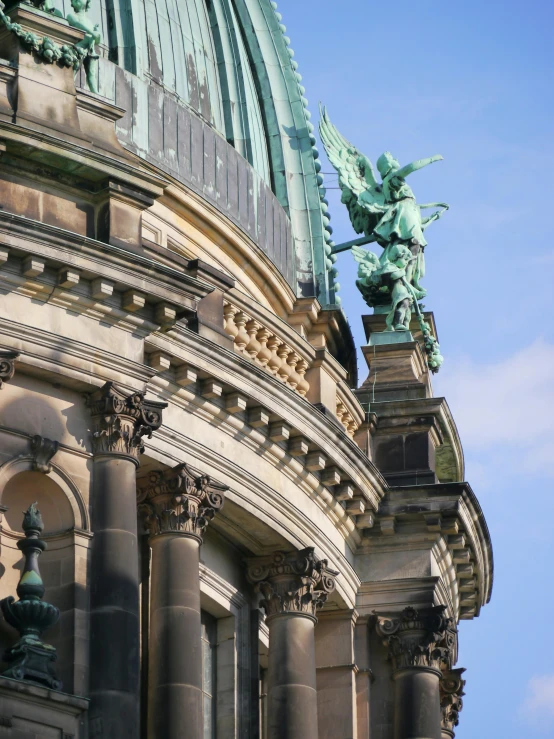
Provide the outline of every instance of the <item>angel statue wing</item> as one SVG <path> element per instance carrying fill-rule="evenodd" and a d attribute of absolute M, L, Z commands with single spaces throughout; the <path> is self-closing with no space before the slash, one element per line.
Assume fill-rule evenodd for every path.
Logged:
<path fill-rule="evenodd" d="M 376 181 L 372 164 L 369 159 L 343 137 L 331 122 L 325 108 L 320 105 L 320 114 L 319 133 L 329 160 L 338 173 L 340 186 L 342 193 L 341 200 L 347 207 L 352 225 L 356 233 L 370 236 L 383 214 L 387 209 L 381 187 Z"/>

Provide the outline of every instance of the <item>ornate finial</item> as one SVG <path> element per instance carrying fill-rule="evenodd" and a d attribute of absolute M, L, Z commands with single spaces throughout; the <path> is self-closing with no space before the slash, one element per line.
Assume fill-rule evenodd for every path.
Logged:
<path fill-rule="evenodd" d="M 8 350 L 0 350 L 0 390 L 5 382 L 9 381 L 14 376 L 15 370 L 15 362 L 21 354 L 19 352 Z"/>
<path fill-rule="evenodd" d="M 228 487 L 214 481 L 208 476 L 195 471 L 185 463 L 163 472 L 157 471 L 150 474 L 148 485 L 138 489 L 139 512 L 144 518 L 145 526 L 152 536 L 172 532 L 195 537 L 201 540 L 210 521 L 223 506 L 225 493 Z"/>
<path fill-rule="evenodd" d="M 442 719 L 442 726 L 443 732 L 447 733 L 454 737 L 454 728 L 459 724 L 459 715 L 463 707 L 462 695 L 465 696 L 464 689 L 466 682 L 462 677 L 466 668 L 458 668 L 444 671 L 440 683 L 440 700 Z"/>
<path fill-rule="evenodd" d="M 56 659 L 56 648 L 43 642 L 40 637 L 43 632 L 59 620 L 59 610 L 50 604 L 42 601 L 45 589 L 38 567 L 38 557 L 46 548 L 46 543 L 39 538 L 43 528 L 43 521 L 35 502 L 24 512 L 23 527 L 25 538 L 18 541 L 17 547 L 23 552 L 25 559 L 23 570 L 17 588 L 18 602 L 11 596 L 0 601 L 0 607 L 6 621 L 20 633 L 20 639 L 4 653 L 3 659 L 12 665 L 3 674 L 8 677 L 44 684 L 57 691 L 63 686 L 56 676 L 53 663 Z"/>
<path fill-rule="evenodd" d="M 399 614 L 391 617 L 378 616 L 376 629 L 384 644 L 389 650 L 389 656 L 396 670 L 408 667 L 427 667 L 437 670 L 450 666 L 455 645 L 456 631 L 452 624 L 452 620 L 444 615 L 445 606 L 418 609 L 407 607 Z"/>
<path fill-rule="evenodd" d="M 327 560 L 316 558 L 313 546 L 296 552 L 277 552 L 265 557 L 247 559 L 247 578 L 263 596 L 261 603 L 268 617 L 289 612 L 301 613 L 315 618 L 317 610 L 322 607 L 335 588 L 335 578 L 339 573 L 329 569 Z"/>
<path fill-rule="evenodd" d="M 153 432 L 162 425 L 162 410 L 167 407 L 167 403 L 145 400 L 144 392 L 137 392 L 127 396 L 111 382 L 107 382 L 102 388 L 86 396 L 86 402 L 91 411 L 94 426 L 92 437 L 94 454 L 119 454 L 133 457 L 137 461 L 144 448 L 142 441 L 143 436 L 151 438 Z"/>

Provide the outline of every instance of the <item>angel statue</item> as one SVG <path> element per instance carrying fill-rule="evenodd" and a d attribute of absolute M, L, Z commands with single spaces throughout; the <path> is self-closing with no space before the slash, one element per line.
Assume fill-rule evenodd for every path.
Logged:
<path fill-rule="evenodd" d="M 436 372 L 442 361 L 436 341 L 431 335 L 430 327 L 425 323 L 418 303 L 427 293 L 420 283 L 425 273 L 424 250 L 427 243 L 423 232 L 450 207 L 444 203 L 417 204 L 413 192 L 405 180 L 408 175 L 430 164 L 442 160 L 442 156 L 438 155 L 416 161 L 402 167 L 389 151 L 381 154 L 376 165 L 383 182 L 378 183 L 370 160 L 343 137 L 331 122 L 325 109 L 320 106 L 320 136 L 330 162 L 337 171 L 341 190 L 341 202 L 346 205 L 354 231 L 365 236 L 334 248 L 334 253 L 352 248 L 353 256 L 359 264 L 357 285 L 368 305 L 384 312 L 388 309 L 386 324 L 388 330 L 409 330 L 412 308 L 417 313 L 427 345 L 429 366 Z M 380 258 L 360 246 L 376 241 L 383 249 Z M 441 208 L 428 217 L 422 217 L 422 209 Z"/>

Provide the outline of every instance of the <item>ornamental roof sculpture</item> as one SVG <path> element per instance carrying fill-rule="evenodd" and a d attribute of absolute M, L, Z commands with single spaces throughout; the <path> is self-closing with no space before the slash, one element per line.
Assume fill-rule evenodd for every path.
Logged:
<path fill-rule="evenodd" d="M 449 208 L 448 204 L 439 202 L 419 204 L 405 178 L 410 174 L 443 158 L 439 155 L 417 160 L 402 167 L 389 151 L 382 154 L 377 161 L 377 168 L 383 181 L 377 182 L 371 161 L 341 135 L 330 119 L 324 107 L 320 107 L 319 133 L 329 160 L 338 173 L 342 204 L 346 204 L 353 228 L 362 238 L 335 247 L 334 252 L 350 249 L 359 265 L 357 285 L 367 305 L 374 308 L 388 309 L 386 323 L 388 331 L 409 331 L 412 310 L 416 313 L 424 339 L 424 345 L 430 370 L 437 373 L 443 361 L 437 341 L 432 335 L 430 326 L 424 319 L 420 302 L 427 294 L 420 282 L 425 273 L 424 249 L 427 244 L 424 231 Z M 360 246 L 374 242 L 384 248 L 380 257 Z M 439 208 L 431 215 L 423 218 L 421 210 Z"/>

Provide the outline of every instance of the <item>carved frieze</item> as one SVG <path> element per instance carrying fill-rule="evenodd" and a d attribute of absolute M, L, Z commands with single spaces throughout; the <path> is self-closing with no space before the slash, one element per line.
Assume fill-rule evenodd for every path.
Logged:
<path fill-rule="evenodd" d="M 228 487 L 216 482 L 206 475 L 201 475 L 184 463 L 165 471 L 157 471 L 150 474 L 148 485 L 139 487 L 137 495 L 140 513 L 151 536 L 167 533 L 177 533 L 195 537 L 201 540 L 210 521 L 223 506 L 225 493 Z"/>
<path fill-rule="evenodd" d="M 9 381 L 14 376 L 15 370 L 15 363 L 21 353 L 11 350 L 0 350 L 0 390 L 5 382 Z"/>
<path fill-rule="evenodd" d="M 107 382 L 103 387 L 86 397 L 87 404 L 91 412 L 93 424 L 92 434 L 93 452 L 97 454 L 118 454 L 130 456 L 137 460 L 144 450 L 143 437 L 151 438 L 153 432 L 162 425 L 162 410 L 167 407 L 167 403 L 145 400 L 144 393 L 138 391 L 128 396 L 111 382 Z"/>
<path fill-rule="evenodd" d="M 408 607 L 396 616 L 378 616 L 376 630 L 387 648 L 395 670 L 404 669 L 409 667 L 430 668 L 437 670 L 450 666 L 456 639 L 456 632 L 451 619 L 444 616 L 445 606 L 437 606 L 423 609 Z"/>
<path fill-rule="evenodd" d="M 440 683 L 440 693 L 441 715 L 442 727 L 444 731 L 454 736 L 454 728 L 459 724 L 459 715 L 463 706 L 462 698 L 466 681 L 462 678 L 465 668 L 458 668 L 444 671 Z"/>
<path fill-rule="evenodd" d="M 295 552 L 276 552 L 268 556 L 249 559 L 247 574 L 249 580 L 263 596 L 261 603 L 267 617 L 290 612 L 306 614 L 315 618 L 317 610 L 322 607 L 335 588 L 335 579 L 338 573 L 329 569 L 327 560 L 317 558 L 312 547 Z"/>

